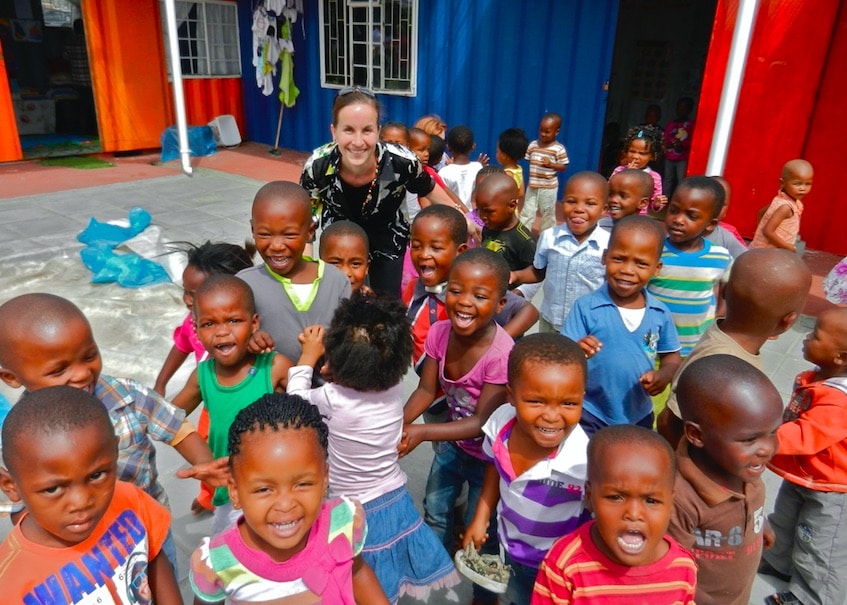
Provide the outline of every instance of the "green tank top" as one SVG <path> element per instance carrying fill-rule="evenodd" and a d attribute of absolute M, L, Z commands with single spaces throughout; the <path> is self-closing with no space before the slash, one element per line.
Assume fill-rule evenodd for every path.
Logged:
<path fill-rule="evenodd" d="M 273 392 L 271 369 L 273 356 L 277 353 L 274 351 L 269 353 L 261 353 L 256 356 L 254 364 L 246 378 L 236 385 L 226 386 L 219 384 L 214 370 L 215 359 L 209 359 L 200 363 L 198 367 L 198 382 L 203 402 L 209 413 L 210 424 L 208 441 L 210 449 L 216 458 L 228 456 L 228 431 L 237 413 L 263 396 Z M 218 506 L 230 502 L 226 487 L 216 488 L 212 504 Z"/>

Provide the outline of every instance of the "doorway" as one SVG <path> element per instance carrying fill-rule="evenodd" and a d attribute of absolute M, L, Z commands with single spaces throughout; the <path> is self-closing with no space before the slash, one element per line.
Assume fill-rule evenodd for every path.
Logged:
<path fill-rule="evenodd" d="M 98 130 L 83 21 L 78 0 L 0 0 L 0 38 L 8 79 L 3 85 L 9 85 L 22 152 L 25 159 L 88 154 L 102 151 Z"/>
<path fill-rule="evenodd" d="M 620 161 L 623 138 L 630 127 L 652 122 L 658 110 L 657 127 L 662 128 L 675 117 L 677 101 L 685 96 L 693 99 L 695 110 L 691 116 L 696 122 L 696 114 L 717 4 L 717 0 L 620 0 L 615 43 L 604 126 L 603 145 L 599 166 L 599 171 L 608 177 Z M 663 167 L 661 159 L 650 165 L 661 174 Z"/>

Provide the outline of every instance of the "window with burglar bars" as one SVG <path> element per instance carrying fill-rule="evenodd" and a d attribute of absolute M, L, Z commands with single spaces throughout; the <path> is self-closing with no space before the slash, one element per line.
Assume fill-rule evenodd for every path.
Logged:
<path fill-rule="evenodd" d="M 327 87 L 364 86 L 377 92 L 411 96 L 416 94 L 418 0 L 320 0 L 322 84 Z"/>
<path fill-rule="evenodd" d="M 175 5 L 182 74 L 187 77 L 237 77 L 241 75 L 241 67 L 236 3 L 207 0 L 176 1 Z M 170 54 L 167 42 L 168 30 L 165 21 L 164 3 L 160 2 L 162 21 L 166 53 Z"/>

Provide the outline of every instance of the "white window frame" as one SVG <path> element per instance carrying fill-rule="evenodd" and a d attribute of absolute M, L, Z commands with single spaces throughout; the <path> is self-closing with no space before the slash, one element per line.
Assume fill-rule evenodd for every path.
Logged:
<path fill-rule="evenodd" d="M 401 96 L 416 96 L 417 82 L 418 37 L 419 23 L 418 14 L 419 0 L 318 0 L 319 13 L 321 85 L 326 88 L 341 88 L 355 85 L 368 87 L 375 92 Z M 405 27 L 408 43 L 408 58 L 398 60 L 408 69 L 408 77 L 402 79 L 399 74 L 389 73 L 392 67 L 386 65 L 384 47 L 373 39 L 374 27 L 378 25 L 383 33 L 393 26 L 388 22 L 387 9 L 392 5 L 398 6 L 402 4 L 409 5 L 409 17 Z M 337 72 L 328 71 L 327 44 L 333 41 L 326 38 L 330 29 L 343 30 L 344 38 L 344 56 L 338 57 L 336 62 Z M 365 63 L 354 64 L 354 52 L 356 45 L 381 51 L 365 53 Z M 327 6 L 334 4 L 337 10 L 343 17 L 333 24 L 328 22 Z M 367 21 L 353 23 L 353 10 L 366 9 Z M 364 25 L 366 39 L 354 39 L 355 29 Z M 364 69 L 367 78 L 354 78 L 354 70 Z M 403 88 L 388 87 L 389 82 L 399 82 L 408 85 Z M 374 10 L 378 8 L 381 16 L 380 23 L 375 23 Z"/>
<path fill-rule="evenodd" d="M 179 5 L 197 4 L 197 27 L 202 29 L 202 35 L 197 35 L 196 43 L 203 46 L 203 51 L 194 56 L 181 56 L 184 79 L 207 79 L 238 78 L 242 77 L 240 39 L 238 23 L 237 2 L 217 0 L 176 0 L 177 10 L 177 15 L 186 14 L 179 10 Z M 205 8 L 206 5 L 216 5 L 224 7 L 232 13 L 233 21 L 232 36 L 224 40 L 211 40 L 210 25 Z M 226 64 L 235 66 L 235 71 L 219 74 L 212 73 L 215 61 L 212 57 L 213 48 L 223 48 L 225 53 L 229 50 L 234 55 L 225 55 L 223 60 Z M 170 69 L 168 37 L 168 29 L 165 21 L 164 0 L 160 0 L 163 37 L 165 48 L 167 69 L 169 78 L 171 77 Z M 185 61 L 197 62 L 197 73 L 190 73 L 185 68 Z M 181 38 L 180 41 L 188 41 L 192 39 Z"/>

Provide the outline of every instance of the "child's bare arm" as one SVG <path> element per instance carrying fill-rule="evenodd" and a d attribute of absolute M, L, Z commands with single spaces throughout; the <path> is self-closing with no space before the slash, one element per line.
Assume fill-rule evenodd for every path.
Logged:
<path fill-rule="evenodd" d="M 307 326 L 302 333 L 298 336 L 298 340 L 302 346 L 302 350 L 301 355 L 296 365 L 306 365 L 314 367 L 326 351 L 322 342 L 325 336 L 325 329 L 320 325 Z"/>
<path fill-rule="evenodd" d="M 163 397 L 165 395 L 166 385 L 187 358 L 188 354 L 181 351 L 173 345 L 156 379 L 153 390 Z"/>
<path fill-rule="evenodd" d="M 559 172 L 564 172 L 567 168 L 567 164 L 563 163 L 557 163 L 552 160 L 548 157 L 544 157 L 541 162 L 544 167 L 549 168 L 555 170 Z"/>
<path fill-rule="evenodd" d="M 537 269 L 534 265 L 530 265 L 522 269 L 510 272 L 510 284 L 518 285 L 526 283 L 536 283 L 544 280 L 546 273 L 546 267 L 543 269 Z"/>
<path fill-rule="evenodd" d="M 793 242 L 786 242 L 780 238 L 776 231 L 780 224 L 785 220 L 791 217 L 792 211 L 790 207 L 785 205 L 778 208 L 770 217 L 763 227 L 762 233 L 765 238 L 774 246 L 788 250 L 792 252 L 797 252 Z"/>
<path fill-rule="evenodd" d="M 248 352 L 256 354 L 263 352 L 269 352 L 273 350 L 275 346 L 275 342 L 269 333 L 260 329 L 253 334 L 248 344 Z"/>
<path fill-rule="evenodd" d="M 364 605 L 388 605 L 389 602 L 371 567 L 359 555 L 354 558 L 352 575 L 354 598 L 357 604 Z"/>
<path fill-rule="evenodd" d="M 599 352 L 602 347 L 602 342 L 592 335 L 588 335 L 578 340 L 577 343 L 585 355 L 586 359 L 589 359 Z"/>
<path fill-rule="evenodd" d="M 486 540 L 488 536 L 489 523 L 491 515 L 500 499 L 499 484 L 499 475 L 493 463 L 486 466 L 483 484 L 474 517 L 465 531 L 462 545 L 465 550 L 472 541 L 478 550 Z"/>
<path fill-rule="evenodd" d="M 659 368 L 643 373 L 640 378 L 640 382 L 645 391 L 652 396 L 660 394 L 667 387 L 681 363 L 681 356 L 679 352 L 659 354 Z"/>
<path fill-rule="evenodd" d="M 191 374 L 183 388 L 171 401 L 174 405 L 184 410 L 187 415 L 193 412 L 202 401 L 202 396 L 200 392 L 197 372 L 196 368 Z"/>
<path fill-rule="evenodd" d="M 148 572 L 147 579 L 152 597 L 151 601 L 159 605 L 183 605 L 179 587 L 172 568 L 166 556 L 160 551 L 158 555 L 152 559 L 148 564 Z"/>
<path fill-rule="evenodd" d="M 228 458 L 215 459 L 207 443 L 197 432 L 194 431 L 173 446 L 182 457 L 192 465 L 190 468 L 178 470 L 176 475 L 180 478 L 192 478 L 203 482 L 212 487 L 226 487 L 229 476 Z"/>
<path fill-rule="evenodd" d="M 513 339 L 521 338 L 537 321 L 539 317 L 539 310 L 533 305 L 528 303 L 517 312 L 503 328 Z"/>
<path fill-rule="evenodd" d="M 294 366 L 290 359 L 280 353 L 278 353 L 272 357 L 271 374 L 272 383 L 276 392 L 285 392 L 288 380 L 288 370 Z"/>
<path fill-rule="evenodd" d="M 457 441 L 475 438 L 481 435 L 483 426 L 495 409 L 506 401 L 506 390 L 505 385 L 500 385 L 485 383 L 480 394 L 474 413 L 470 416 L 449 422 L 441 423 L 406 425 L 405 430 L 411 442 L 417 441 L 416 445 L 422 441 Z"/>
<path fill-rule="evenodd" d="M 404 407 L 404 422 L 408 424 L 414 422 L 433 402 L 438 389 L 438 364 L 434 358 L 427 356 L 424 361 L 421 370 L 418 388 L 411 394 Z"/>

